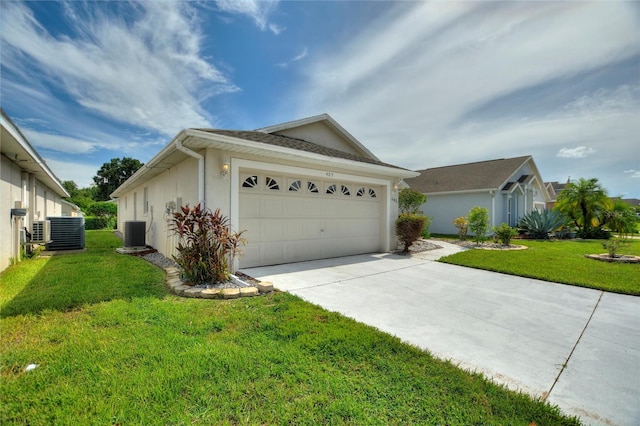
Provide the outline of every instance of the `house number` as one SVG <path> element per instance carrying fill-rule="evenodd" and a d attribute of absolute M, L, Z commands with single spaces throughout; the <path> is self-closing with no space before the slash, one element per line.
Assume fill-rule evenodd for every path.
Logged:
<path fill-rule="evenodd" d="M 326 172 L 325 173 L 326 177 L 332 178 L 334 175 L 334 173 L 329 171 L 328 171 Z"/>

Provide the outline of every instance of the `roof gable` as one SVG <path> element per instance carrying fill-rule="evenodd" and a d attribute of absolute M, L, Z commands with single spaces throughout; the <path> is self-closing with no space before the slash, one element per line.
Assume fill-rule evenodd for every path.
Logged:
<path fill-rule="evenodd" d="M 485 190 L 502 190 L 523 165 L 532 159 L 531 155 L 506 159 L 500 159 L 419 170 L 420 177 L 406 179 L 407 183 L 413 188 L 423 193 L 462 192 Z M 519 179 L 520 175 L 514 178 Z"/>
<path fill-rule="evenodd" d="M 377 157 L 341 126 L 328 114 L 323 114 L 259 129 L 255 131 L 266 133 L 300 139 L 333 149 L 379 161 Z"/>

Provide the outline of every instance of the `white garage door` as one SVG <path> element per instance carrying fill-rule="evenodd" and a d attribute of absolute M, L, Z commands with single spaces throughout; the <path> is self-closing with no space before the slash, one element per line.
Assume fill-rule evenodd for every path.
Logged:
<path fill-rule="evenodd" d="M 381 251 L 381 244 L 383 200 L 381 187 L 347 182 L 325 181 L 309 177 L 279 176 L 272 173 L 244 172 L 240 174 L 239 203 L 239 229 L 246 230 L 244 237 L 248 240 L 239 264 L 243 267 L 258 266 Z"/>

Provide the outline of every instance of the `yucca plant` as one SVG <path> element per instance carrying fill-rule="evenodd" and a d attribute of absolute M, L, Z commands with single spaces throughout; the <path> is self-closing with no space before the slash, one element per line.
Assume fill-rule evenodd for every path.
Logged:
<path fill-rule="evenodd" d="M 569 218 L 559 211 L 544 209 L 541 211 L 533 210 L 522 218 L 519 223 L 520 227 L 525 230 L 530 237 L 538 239 L 548 239 L 550 234 L 560 228 L 568 224 L 570 220 Z"/>

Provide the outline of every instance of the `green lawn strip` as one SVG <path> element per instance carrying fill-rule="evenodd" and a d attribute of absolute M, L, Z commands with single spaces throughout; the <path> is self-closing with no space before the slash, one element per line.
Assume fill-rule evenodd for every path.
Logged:
<path fill-rule="evenodd" d="M 106 244 L 100 256 L 91 244 L 111 237 L 87 231 L 88 253 L 74 255 L 62 262 L 55 259 L 26 261 L 0 275 L 0 292 L 3 305 L 12 309 L 0 319 L 0 424 L 438 424 L 578 424 L 578 420 L 561 416 L 555 407 L 491 383 L 478 374 L 470 374 L 375 329 L 310 304 L 286 293 L 229 301 L 217 301 L 179 298 L 162 291 L 162 273 L 139 259 L 112 253 L 117 241 Z M 76 285 L 64 279 L 83 263 L 69 258 L 84 257 L 92 262 L 102 262 L 109 275 L 89 267 L 84 279 L 72 299 L 43 295 Z M 97 290 L 122 279 L 119 270 L 127 270 L 127 285 L 116 285 L 120 292 Z M 32 363 L 39 367 L 25 373 L 24 368 Z M 51 277 L 42 279 L 44 269 Z"/>
<path fill-rule="evenodd" d="M 441 258 L 440 261 L 447 263 L 555 282 L 632 295 L 640 295 L 640 265 L 602 262 L 583 257 L 587 254 L 607 253 L 602 246 L 602 241 L 594 240 L 570 240 L 550 241 L 514 240 L 514 244 L 526 245 L 529 249 L 518 251 L 469 250 Z M 626 254 L 640 255 L 640 240 L 631 240 L 621 253 Z"/>

